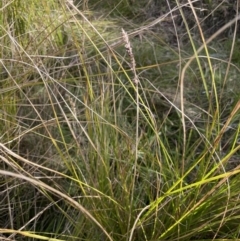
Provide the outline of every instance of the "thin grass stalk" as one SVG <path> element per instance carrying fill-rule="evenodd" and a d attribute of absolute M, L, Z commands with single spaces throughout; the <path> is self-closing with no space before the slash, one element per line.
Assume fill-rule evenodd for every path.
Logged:
<path fill-rule="evenodd" d="M 223 87 L 224 87 L 227 81 L 228 75 L 230 70 L 231 62 L 234 50 L 234 47 L 237 40 L 238 42 L 237 38 L 238 22 L 238 18 L 235 18 L 235 25 L 233 34 L 233 38 L 230 52 L 229 57 L 228 63 L 227 65 L 226 72 L 223 82 Z M 237 1 L 236 4 L 236 16 L 239 16 L 239 1 Z M 222 99 L 222 95 L 223 95 L 224 88 L 222 88 L 222 92 L 220 94 L 220 99 Z"/>
<path fill-rule="evenodd" d="M 122 34 L 123 40 L 125 44 L 125 48 L 130 59 L 130 66 L 131 70 L 133 73 L 133 82 L 135 86 L 136 104 L 136 121 L 135 140 L 135 147 L 134 145 L 135 153 L 135 161 L 133 169 L 134 170 L 133 173 L 132 190 L 131 195 L 130 206 L 129 225 L 130 225 L 132 216 L 131 218 L 132 208 L 135 206 L 133 205 L 134 199 L 135 181 L 137 174 L 138 151 L 139 137 L 139 107 L 140 109 L 139 102 L 139 91 L 138 87 L 139 83 L 139 79 L 136 70 L 136 64 L 132 49 L 127 33 L 122 28 Z M 128 231 L 131 231 L 130 226 L 128 226 Z"/>

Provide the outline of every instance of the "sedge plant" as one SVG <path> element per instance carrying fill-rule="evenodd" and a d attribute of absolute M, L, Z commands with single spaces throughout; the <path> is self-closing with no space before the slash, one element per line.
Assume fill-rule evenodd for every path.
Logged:
<path fill-rule="evenodd" d="M 240 209 L 238 181 L 240 169 L 239 117 L 240 101 L 237 60 L 233 58 L 239 17 L 235 17 L 210 36 L 206 36 L 195 5 L 190 2 L 168 1 L 164 6 L 165 13 L 156 20 L 129 22 L 131 27 L 127 28 L 127 20 L 118 15 L 111 14 L 94 3 L 92 10 L 89 1 L 79 1 L 77 5 L 72 1 L 22 1 L 1 2 L 1 51 L 0 66 L 1 74 L 0 127 L 1 133 L 0 154 L 1 196 L 0 238 L 7 240 L 62 240 L 66 241 L 89 240 L 141 240 L 145 241 L 166 240 L 238 240 Z M 234 25 L 235 33 L 232 38 L 231 47 L 226 49 L 217 41 L 219 36 Z M 170 26 L 176 38 L 175 43 L 169 42 L 169 36 L 161 34 Z M 196 24 L 190 26 L 186 8 L 191 11 L 191 17 Z M 129 8 L 125 16 L 130 18 L 131 12 Z M 134 1 L 125 1 L 130 8 Z M 181 30 L 178 24 L 179 17 L 182 21 Z M 155 1 L 146 1 L 149 7 Z M 94 12 L 96 5 L 100 12 Z"/>

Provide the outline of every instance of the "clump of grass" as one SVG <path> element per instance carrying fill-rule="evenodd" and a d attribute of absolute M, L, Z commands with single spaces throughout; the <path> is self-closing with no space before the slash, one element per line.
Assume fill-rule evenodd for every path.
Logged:
<path fill-rule="evenodd" d="M 201 40 L 195 41 L 180 4 L 173 10 L 181 16 L 188 41 L 188 48 L 184 48 L 173 18 L 171 28 L 175 29 L 176 42 L 170 44 L 167 37 L 160 38 L 152 27 L 158 24 L 166 26 L 162 18 L 153 22 L 132 32 L 124 31 L 122 37 L 114 20 L 92 16 L 86 1 L 78 8 L 69 1 L 40 1 L 32 1 L 29 5 L 17 1 L 0 7 L 7 13 L 1 20 L 2 43 L 4 47 L 1 59 L 1 132 L 1 192 L 5 195 L 1 202 L 2 215 L 0 232 L 4 239 L 53 240 L 196 240 L 238 239 L 239 200 L 238 196 L 239 156 L 239 110 L 240 106 L 238 89 L 230 86 L 238 86 L 238 68 L 232 61 L 232 53 L 225 49 L 228 60 L 222 59 L 214 39 L 240 18 L 238 17 L 209 38 L 205 38 L 193 5 L 187 5 L 195 19 Z M 231 50 L 236 43 L 233 37 Z"/>

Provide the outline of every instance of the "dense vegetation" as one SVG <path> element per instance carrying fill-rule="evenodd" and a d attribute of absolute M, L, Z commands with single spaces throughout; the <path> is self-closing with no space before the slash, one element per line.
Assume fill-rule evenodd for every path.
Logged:
<path fill-rule="evenodd" d="M 238 1 L 206 1 L 111 0 L 103 1 L 37 0 L 1 0 L 0 5 L 0 43 L 1 47 L 0 64 L 0 131 L 1 135 L 0 194 L 0 240 L 55 240 L 78 241 L 109 240 L 113 241 L 202 240 L 240 240 L 240 209 L 239 192 L 240 154 L 240 85 L 239 78 L 240 70 Z"/>

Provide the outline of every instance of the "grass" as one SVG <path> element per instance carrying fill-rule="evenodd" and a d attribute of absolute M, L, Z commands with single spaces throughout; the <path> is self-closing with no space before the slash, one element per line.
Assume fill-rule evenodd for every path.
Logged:
<path fill-rule="evenodd" d="M 21 1 L 1 2 L 0 37 L 1 51 L 0 65 L 1 87 L 0 111 L 1 149 L 1 198 L 0 238 L 4 240 L 129 240 L 142 240 L 146 241 L 167 240 L 238 240 L 240 207 L 239 196 L 240 149 L 239 136 L 240 99 L 239 70 L 239 59 L 236 53 L 237 44 L 237 17 L 219 26 L 219 30 L 209 33 L 205 24 L 210 20 L 200 21 L 198 6 L 170 1 L 162 8 L 161 18 L 149 19 L 150 10 L 157 8 L 158 4 L 151 0 L 136 4 L 133 11 L 134 1 L 123 1 L 109 11 L 110 6 L 100 6 L 98 2 L 80 1 L 78 8 L 69 1 L 31 1 L 27 4 Z M 210 11 L 221 12 L 224 5 L 219 1 L 216 7 L 212 1 L 206 1 L 204 6 L 209 6 Z M 234 30 L 231 41 L 221 38 L 230 28 Z"/>

